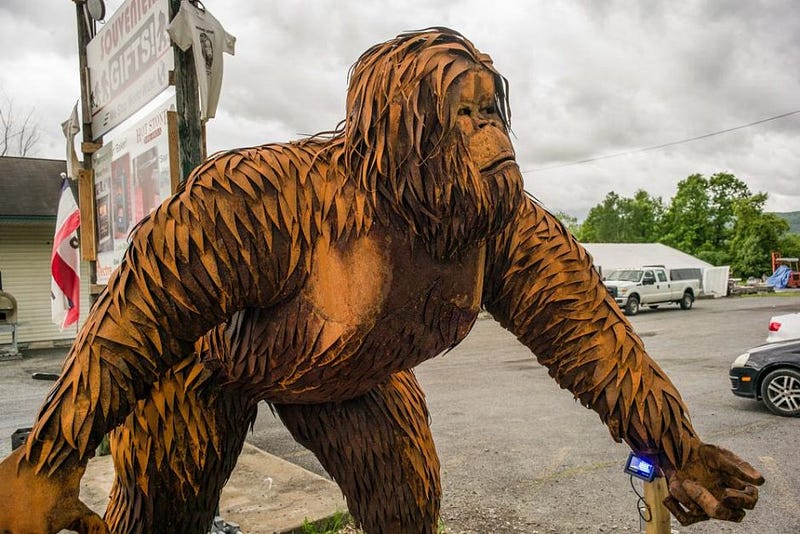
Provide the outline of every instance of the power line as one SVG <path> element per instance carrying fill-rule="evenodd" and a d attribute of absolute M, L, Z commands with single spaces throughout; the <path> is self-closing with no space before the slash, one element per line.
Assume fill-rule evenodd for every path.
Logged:
<path fill-rule="evenodd" d="M 642 152 L 656 150 L 671 146 L 690 142 L 750 127 L 767 122 L 783 118 L 800 113 L 800 109 L 746 124 L 702 135 L 661 144 L 618 153 L 603 155 L 571 162 L 522 171 L 523 174 L 534 173 L 542 171 L 587 163 L 600 160 L 624 156 Z"/>

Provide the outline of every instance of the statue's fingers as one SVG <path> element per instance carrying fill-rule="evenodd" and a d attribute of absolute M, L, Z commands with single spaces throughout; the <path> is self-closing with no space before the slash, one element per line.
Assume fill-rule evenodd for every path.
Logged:
<path fill-rule="evenodd" d="M 722 486 L 726 488 L 730 488 L 743 491 L 753 485 L 743 481 L 736 477 L 727 475 L 723 478 L 723 482 Z"/>
<path fill-rule="evenodd" d="M 683 520 L 679 517 L 674 508 L 670 508 L 665 499 L 664 503 L 678 520 L 684 526 L 708 519 L 708 516 L 698 504 L 687 495 L 679 479 L 673 478 L 669 484 L 669 497 L 676 507 L 680 509 L 681 513 L 686 517 Z M 687 524 L 683 521 L 689 521 Z"/>
<path fill-rule="evenodd" d="M 692 515 L 706 515 L 700 506 L 687 494 L 682 485 L 680 480 L 673 478 L 670 483 L 668 488 L 671 496 L 675 499 Z M 707 516 L 703 518 L 707 520 Z"/>
<path fill-rule="evenodd" d="M 726 474 L 740 479 L 751 484 L 762 485 L 765 481 L 762 474 L 750 464 L 730 451 L 722 448 L 717 448 L 720 452 L 719 461 L 719 469 Z"/>
<path fill-rule="evenodd" d="M 741 521 L 744 517 L 745 513 L 742 509 L 736 508 L 729 508 L 724 505 L 711 494 L 708 490 L 692 480 L 683 480 L 682 485 L 687 495 L 702 508 L 707 515 L 712 518 L 737 522 Z"/>
<path fill-rule="evenodd" d="M 687 526 L 703 520 L 708 519 L 708 516 L 701 510 L 695 512 L 684 509 L 684 508 L 679 501 L 670 495 L 663 500 L 664 505 L 683 526 Z"/>
<path fill-rule="evenodd" d="M 745 481 L 758 486 L 764 483 L 764 476 L 754 467 L 727 449 L 713 445 L 705 445 L 709 462 L 711 466 L 716 468 L 727 475 L 738 478 Z"/>
<path fill-rule="evenodd" d="M 733 489 L 729 488 L 724 491 L 721 503 L 728 508 L 740 508 L 752 510 L 755 506 L 758 500 L 758 488 L 752 485 L 746 485 L 745 489 Z"/>

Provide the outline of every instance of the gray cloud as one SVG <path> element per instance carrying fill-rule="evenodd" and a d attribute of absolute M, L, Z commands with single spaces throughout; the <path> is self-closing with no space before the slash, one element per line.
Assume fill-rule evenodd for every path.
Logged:
<path fill-rule="evenodd" d="M 770 2 L 552 2 L 523 0 L 489 5 L 484 1 L 296 2 L 277 1 L 229 2 L 206 0 L 205 5 L 237 39 L 237 55 L 225 58 L 225 77 L 218 115 L 207 127 L 210 151 L 282 140 L 333 128 L 343 117 L 347 69 L 366 48 L 406 30 L 444 24 L 462 32 L 491 57 L 510 82 L 516 148 L 522 169 L 531 170 L 688 138 L 800 109 L 800 12 L 791 0 Z M 800 114 L 735 132 L 659 150 L 525 174 L 527 187 L 551 208 L 581 215 L 612 190 L 627 196 L 640 188 L 668 200 L 678 181 L 692 173 L 733 172 L 754 190 L 770 193 L 768 208 L 780 211 L 800 210 Z M 44 136 L 39 155 L 62 158 L 63 146 L 59 126 L 79 93 L 75 47 L 74 5 L 70 2 L 49 2 L 46 11 L 36 2 L 16 0 L 0 5 L 0 46 L 11 52 L 0 57 L 0 87 L 17 105 L 35 107 Z M 110 13 L 122 2 L 107 1 Z"/>

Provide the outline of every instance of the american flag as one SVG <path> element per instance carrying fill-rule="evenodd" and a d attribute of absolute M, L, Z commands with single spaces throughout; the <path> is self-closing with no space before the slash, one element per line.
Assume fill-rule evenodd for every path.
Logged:
<path fill-rule="evenodd" d="M 68 183 L 68 179 L 63 177 L 51 261 L 51 301 L 52 321 L 63 329 L 78 322 L 79 315 L 80 290 L 79 265 L 79 255 L 77 230 L 80 224 L 80 212 Z"/>

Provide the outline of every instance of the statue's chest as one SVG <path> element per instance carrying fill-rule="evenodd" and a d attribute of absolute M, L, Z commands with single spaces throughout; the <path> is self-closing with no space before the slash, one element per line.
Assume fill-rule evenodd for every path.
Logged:
<path fill-rule="evenodd" d="M 480 307 L 484 267 L 484 249 L 477 247 L 450 261 L 437 261 L 419 247 L 414 249 L 406 243 L 374 233 L 368 237 L 349 243 L 347 248 L 315 249 L 311 272 L 299 296 L 271 318 L 273 334 L 281 340 L 270 353 L 268 366 L 272 368 L 268 399 L 277 402 L 318 402 L 350 398 L 364 393 L 398 370 L 410 368 L 454 346 L 466 336 L 475 321 Z"/>
<path fill-rule="evenodd" d="M 331 324 L 340 325 L 343 330 L 351 330 L 392 340 L 410 330 L 426 335 L 436 341 L 453 344 L 463 339 L 479 310 L 483 283 L 485 248 L 477 247 L 453 259 L 445 261 L 433 258 L 421 247 L 412 247 L 406 242 L 377 233 L 350 243 L 345 250 L 332 249 L 315 251 L 312 271 L 301 297 L 313 310 L 314 314 Z"/>

